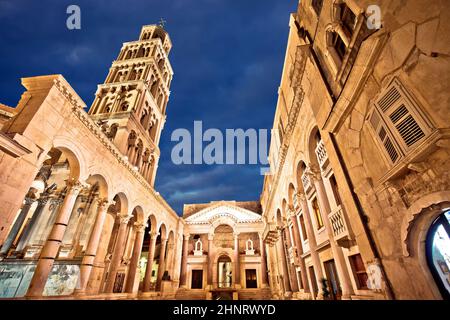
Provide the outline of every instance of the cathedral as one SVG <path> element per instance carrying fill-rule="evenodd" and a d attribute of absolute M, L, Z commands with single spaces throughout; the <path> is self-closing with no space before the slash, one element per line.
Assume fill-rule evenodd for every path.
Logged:
<path fill-rule="evenodd" d="M 265 175 L 260 198 L 253 201 L 214 201 L 184 205 L 183 212 L 175 212 L 154 187 L 160 156 L 159 142 L 165 123 L 173 72 L 169 57 L 173 44 L 163 25 L 143 25 L 137 40 L 124 42 L 104 82 L 98 86 L 92 106 L 87 106 L 62 75 L 45 75 L 20 79 L 25 90 L 16 107 L 0 105 L 0 299 L 161 299 L 200 300 L 393 300 L 402 299 L 435 300 L 450 299 L 450 128 L 448 122 L 450 107 L 450 21 L 447 7 L 439 0 L 383 1 L 347 0 L 299 0 L 297 11 L 290 15 L 288 40 L 271 135 L 269 157 L 270 170 Z"/>

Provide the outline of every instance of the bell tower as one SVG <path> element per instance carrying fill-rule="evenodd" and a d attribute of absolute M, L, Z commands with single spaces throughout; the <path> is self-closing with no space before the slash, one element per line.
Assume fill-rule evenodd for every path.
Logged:
<path fill-rule="evenodd" d="M 142 27 L 139 40 L 124 43 L 117 58 L 112 64 L 104 83 L 99 85 L 92 105 L 88 114 L 98 123 L 109 138 L 128 159 L 128 160 L 153 187 L 160 154 L 159 146 L 160 135 L 166 119 L 166 108 L 170 94 L 170 85 L 174 74 L 168 58 L 172 45 L 168 34 L 161 25 L 148 25 Z"/>

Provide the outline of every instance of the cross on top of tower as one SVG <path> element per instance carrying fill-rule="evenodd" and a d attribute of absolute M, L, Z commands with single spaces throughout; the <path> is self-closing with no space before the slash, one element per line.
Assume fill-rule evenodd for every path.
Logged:
<path fill-rule="evenodd" d="M 159 25 L 160 27 L 164 28 L 167 22 L 167 21 L 162 18 L 160 18 Z"/>

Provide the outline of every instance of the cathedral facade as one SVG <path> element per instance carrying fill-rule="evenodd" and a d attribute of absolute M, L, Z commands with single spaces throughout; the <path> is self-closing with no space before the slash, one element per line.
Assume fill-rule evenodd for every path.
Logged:
<path fill-rule="evenodd" d="M 248 202 L 224 201 L 185 205 L 182 215 L 178 215 L 154 188 L 160 154 L 159 141 L 165 121 L 173 71 L 168 57 L 172 46 L 169 35 L 160 25 L 143 26 L 138 40 L 124 43 L 104 82 L 98 86 L 92 106 L 87 107 L 63 76 L 53 75 L 22 78 L 26 90 L 15 108 L 0 105 L 0 298 L 131 299 L 446 299 L 450 292 L 450 163 L 449 91 L 450 75 L 449 47 L 450 23 L 442 1 L 407 1 L 306 0 L 299 2 L 298 10 L 290 16 L 288 41 L 275 114 L 269 153 L 270 172 L 266 174 L 260 199 Z"/>

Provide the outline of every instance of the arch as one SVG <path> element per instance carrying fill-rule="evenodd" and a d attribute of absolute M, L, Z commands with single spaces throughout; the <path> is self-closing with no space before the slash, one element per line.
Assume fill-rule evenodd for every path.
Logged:
<path fill-rule="evenodd" d="M 441 191 L 439 192 L 431 193 L 415 201 L 407 211 L 402 221 L 401 230 L 402 247 L 404 256 L 410 256 L 414 250 L 416 242 L 426 239 L 422 233 L 428 230 L 434 220 L 439 216 L 438 209 L 445 210 L 445 208 L 450 208 L 450 191 Z M 419 224 L 423 224 L 419 231 L 417 230 Z"/>
<path fill-rule="evenodd" d="M 320 142 L 321 136 L 320 131 L 317 126 L 314 126 L 309 133 L 306 146 L 307 146 L 307 157 L 309 166 L 314 166 L 319 167 L 319 164 L 317 159 L 316 152 L 315 152 L 318 142 Z"/>
<path fill-rule="evenodd" d="M 139 205 L 135 207 L 134 208 L 131 214 L 134 216 L 136 222 L 139 223 L 144 223 L 145 221 L 145 217 L 144 212 L 141 206 Z"/>
<path fill-rule="evenodd" d="M 157 232 L 157 220 L 155 216 L 156 215 L 150 214 L 147 218 L 146 220 L 148 223 L 150 227 L 150 232 L 155 233 Z"/>
<path fill-rule="evenodd" d="M 96 183 L 98 184 L 98 193 L 99 197 L 109 199 L 108 184 L 105 178 L 100 174 L 91 174 L 86 181 L 88 184 L 93 185 Z"/>
<path fill-rule="evenodd" d="M 276 214 L 275 219 L 278 227 L 282 227 L 283 225 L 283 218 L 281 210 L 278 208 L 276 212 Z"/>
<path fill-rule="evenodd" d="M 295 187 L 293 183 L 291 182 L 288 187 L 288 205 L 289 207 L 293 207 L 295 194 Z"/>
<path fill-rule="evenodd" d="M 53 141 L 53 148 L 58 149 L 66 155 L 69 163 L 70 171 L 70 178 L 77 180 L 77 179 L 84 180 L 87 178 L 88 174 L 87 165 L 87 161 L 83 153 L 72 139 L 64 136 L 57 136 Z"/>
<path fill-rule="evenodd" d="M 441 299 L 442 296 L 429 267 L 426 254 L 426 243 L 428 232 L 434 221 L 444 212 L 450 210 L 450 191 L 442 191 L 429 194 L 417 200 L 407 211 L 403 220 L 401 228 L 401 234 L 403 255 L 408 257 L 415 258 L 422 271 L 427 283 L 430 283 L 430 289 L 435 299 Z"/>
<path fill-rule="evenodd" d="M 162 238 L 160 239 L 167 239 L 167 228 L 164 222 L 161 222 L 159 227 L 158 228 L 160 237 Z"/>
<path fill-rule="evenodd" d="M 120 211 L 120 214 L 128 214 L 128 199 L 124 192 L 120 192 L 116 194 L 113 199 L 115 202 L 116 210 L 117 208 L 119 213 Z"/>

